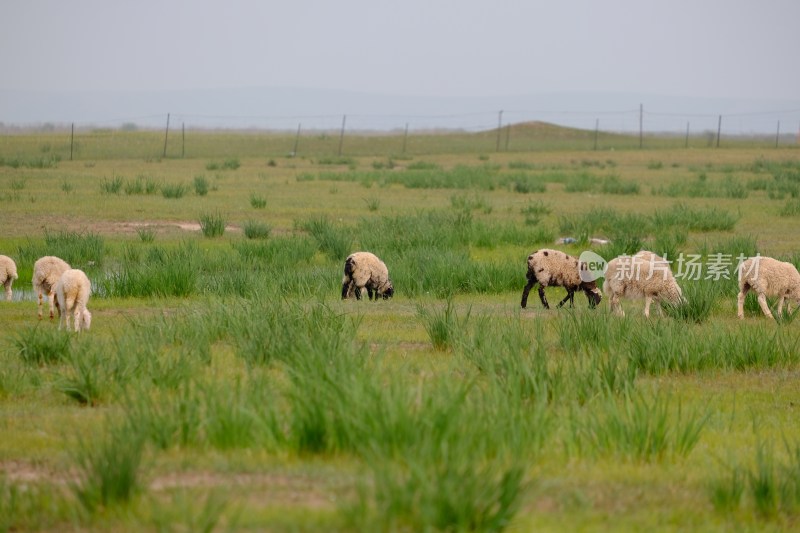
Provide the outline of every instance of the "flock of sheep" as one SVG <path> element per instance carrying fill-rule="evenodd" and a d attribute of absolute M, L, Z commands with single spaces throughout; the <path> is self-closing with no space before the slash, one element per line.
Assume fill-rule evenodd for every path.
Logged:
<path fill-rule="evenodd" d="M 606 266 L 603 292 L 608 296 L 612 312 L 618 315 L 624 315 L 620 302 L 621 297 L 641 297 L 645 299 L 644 315 L 648 318 L 652 301 L 678 304 L 684 301 L 682 292 L 665 260 L 652 252 L 643 250 L 632 256 L 621 256 L 611 260 Z M 43 295 L 48 295 L 50 318 L 54 318 L 54 309 L 59 313 L 59 327 L 70 328 L 70 316 L 76 332 L 90 329 L 91 314 L 86 307 L 91 293 L 91 282 L 82 270 L 72 269 L 68 263 L 55 256 L 45 256 L 35 262 L 32 282 L 38 301 L 38 318 L 43 316 Z M 566 288 L 567 294 L 559 303 L 558 308 L 568 301 L 572 307 L 575 291 L 584 291 L 592 308 L 600 303 L 602 295 L 592 277 L 587 275 L 587 265 L 578 259 L 558 250 L 540 249 L 527 257 L 527 282 L 522 292 L 521 307 L 525 309 L 530 291 L 538 283 L 538 293 L 544 308 L 550 308 L 544 290 L 548 285 Z M 737 317 L 744 318 L 744 299 L 749 291 L 755 291 L 759 305 L 766 317 L 774 318 L 767 302 L 767 297 L 778 297 L 777 313 L 781 314 L 787 297 L 800 307 L 800 274 L 793 264 L 768 257 L 757 256 L 745 260 L 739 267 L 739 292 L 737 300 Z M 363 251 L 350 254 L 345 261 L 341 297 L 361 299 L 362 290 L 366 289 L 369 299 L 391 298 L 395 292 L 386 264 L 372 253 Z M 12 301 L 12 283 L 18 278 L 16 264 L 10 257 L 0 254 L 0 282 L 4 286 L 6 300 Z"/>
<path fill-rule="evenodd" d="M 47 294 L 49 305 L 50 318 L 54 319 L 54 308 L 59 313 L 59 329 L 63 326 L 70 329 L 70 318 L 73 317 L 73 327 L 76 332 L 89 329 L 91 325 L 91 314 L 86 307 L 91 293 L 91 284 L 85 273 L 78 269 L 72 269 L 68 263 L 55 256 L 45 256 L 35 261 L 32 281 L 34 291 L 37 295 L 38 301 L 38 319 L 43 317 L 43 295 Z M 12 283 L 18 278 L 16 264 L 10 257 L 0 254 L 0 279 L 5 289 L 6 300 L 11 301 L 12 297 Z"/>
<path fill-rule="evenodd" d="M 649 317 L 651 304 L 655 301 L 679 304 L 684 301 L 681 289 L 671 271 L 666 260 L 649 251 L 643 250 L 632 256 L 623 255 L 611 260 L 607 265 L 604 275 L 603 293 L 608 296 L 612 312 L 625 316 L 619 300 L 623 297 L 637 297 L 645 299 L 644 316 Z M 521 307 L 526 308 L 529 294 L 534 285 L 539 284 L 538 293 L 544 308 L 550 308 L 544 290 L 548 285 L 566 288 L 567 294 L 559 303 L 558 308 L 568 301 L 572 307 L 575 291 L 584 291 L 592 308 L 600 303 L 602 295 L 595 282 L 587 272 L 587 265 L 577 258 L 554 249 L 540 249 L 527 257 L 527 283 L 522 292 Z M 787 297 L 800 307 L 800 274 L 793 264 L 762 256 L 746 259 L 739 267 L 739 287 L 737 317 L 744 318 L 744 303 L 747 293 L 752 290 L 757 294 L 759 305 L 766 317 L 774 318 L 767 303 L 766 297 L 778 297 L 777 313 L 781 314 Z M 357 252 L 347 257 L 342 284 L 342 299 L 348 298 L 354 293 L 357 299 L 361 299 L 361 289 L 366 288 L 370 299 L 381 297 L 387 299 L 393 295 L 394 289 L 385 263 L 371 252 Z"/>

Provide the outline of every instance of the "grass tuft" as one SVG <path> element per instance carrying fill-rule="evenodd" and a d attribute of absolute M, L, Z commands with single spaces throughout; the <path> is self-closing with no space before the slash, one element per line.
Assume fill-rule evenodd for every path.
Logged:
<path fill-rule="evenodd" d="M 224 217 L 221 213 L 217 212 L 215 213 L 200 213 L 199 220 L 200 228 L 203 235 L 208 238 L 213 238 L 222 236 L 225 233 L 226 221 Z"/>
<path fill-rule="evenodd" d="M 188 192 L 188 188 L 185 184 L 181 183 L 175 184 L 163 184 L 161 187 L 162 197 L 169 199 L 180 199 Z"/>
<path fill-rule="evenodd" d="M 459 318 L 457 314 L 453 303 L 452 298 L 448 298 L 445 307 L 440 310 L 430 310 L 418 305 L 417 310 L 417 315 L 422 322 L 434 348 L 438 350 L 446 350 L 453 347 L 460 334 L 466 328 L 470 315 L 469 309 L 463 318 Z"/>
<path fill-rule="evenodd" d="M 70 336 L 66 331 L 58 330 L 53 327 L 38 325 L 23 328 L 16 333 L 12 342 L 21 360 L 27 364 L 39 366 L 58 363 L 70 359 L 71 349 Z"/>
<path fill-rule="evenodd" d="M 136 428 L 124 426 L 112 426 L 101 441 L 91 442 L 82 439 L 79 449 L 75 453 L 75 461 L 80 481 L 73 486 L 73 491 L 80 502 L 88 511 L 95 512 L 100 509 L 129 503 L 143 488 L 140 469 L 144 451 L 144 440 Z"/>

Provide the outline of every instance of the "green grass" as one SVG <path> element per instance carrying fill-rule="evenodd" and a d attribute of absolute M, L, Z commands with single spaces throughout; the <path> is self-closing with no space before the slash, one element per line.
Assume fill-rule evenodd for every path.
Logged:
<path fill-rule="evenodd" d="M 180 199 L 188 192 L 188 188 L 185 184 L 181 183 L 173 183 L 169 184 L 163 184 L 161 187 L 162 197 L 169 199 Z"/>
<path fill-rule="evenodd" d="M 461 333 L 462 334 L 469 320 L 469 312 L 463 317 L 458 317 L 452 303 L 452 299 L 448 299 L 445 307 L 440 310 L 430 310 L 420 306 L 417 311 L 418 316 L 423 323 L 432 344 L 435 349 L 440 350 L 445 350 L 451 347 Z"/>
<path fill-rule="evenodd" d="M 143 456 L 143 440 L 137 433 L 136 427 L 112 427 L 104 438 L 97 443 L 84 441 L 76 452 L 75 463 L 78 469 L 79 481 L 72 487 L 77 499 L 89 512 L 96 512 L 104 508 L 123 505 L 131 501 L 142 487 L 141 472 L 141 464 Z"/>
<path fill-rule="evenodd" d="M 250 220 L 243 223 L 243 229 L 245 236 L 249 239 L 264 239 L 268 238 L 272 229 L 270 225 L 266 223 L 257 221 Z"/>
<path fill-rule="evenodd" d="M 137 234 L 142 242 L 147 243 L 153 242 L 155 239 L 156 232 L 153 228 L 145 227 L 141 227 L 136 229 Z"/>
<path fill-rule="evenodd" d="M 259 195 L 251 194 L 250 199 L 250 204 L 253 208 L 258 209 L 262 209 L 266 207 L 267 202 L 265 198 Z"/>
<path fill-rule="evenodd" d="M 224 234 L 226 225 L 226 219 L 221 213 L 217 212 L 215 213 L 200 213 L 199 220 L 200 228 L 203 235 L 210 238 L 222 236 Z"/>
<path fill-rule="evenodd" d="M 209 188 L 209 183 L 207 178 L 203 175 L 195 176 L 193 183 L 195 192 L 198 196 L 204 196 L 208 194 Z"/>
<path fill-rule="evenodd" d="M 105 194 L 119 194 L 122 189 L 123 185 L 123 180 L 121 176 L 116 176 L 111 179 L 104 179 L 101 184 L 101 191 Z"/>
<path fill-rule="evenodd" d="M 800 516 L 798 484 L 800 429 L 795 414 L 800 335 L 794 315 L 768 322 L 749 298 L 744 321 L 736 319 L 736 280 L 679 279 L 687 304 L 641 317 L 642 302 L 625 300 L 626 318 L 610 315 L 606 299 L 592 311 L 578 293 L 575 309 L 518 308 L 529 252 L 541 247 L 558 248 L 574 255 L 591 248 L 602 255 L 651 249 L 674 260 L 682 253 L 702 257 L 763 254 L 798 261 L 794 215 L 780 216 L 800 177 L 800 158 L 792 146 L 773 151 L 759 145 L 683 150 L 683 141 L 638 151 L 638 140 L 601 135 L 597 144 L 615 151 L 590 153 L 594 132 L 547 130 L 563 140 L 514 129 L 509 152 L 496 153 L 493 134 L 410 135 L 407 154 L 399 156 L 401 138 L 347 135 L 345 156 L 337 157 L 338 135 L 306 136 L 296 157 L 283 157 L 295 140 L 289 136 L 187 132 L 187 158 L 161 157 L 164 136 L 136 131 L 82 139 L 77 160 L 39 167 L 37 159 L 62 154 L 63 139 L 17 134 L 1 144 L 0 196 L 0 252 L 16 259 L 15 302 L 0 301 L 0 382 L 0 530 L 49 530 L 508 531 L 555 530 L 791 530 Z M 92 282 L 93 329 L 80 335 L 58 331 L 55 321 L 37 321 L 30 290 L 32 264 L 41 255 L 57 255 L 86 270 Z M 340 300 L 343 259 L 355 250 L 370 250 L 387 262 L 396 297 L 376 303 Z M 196 229 L 199 212 L 237 228 L 210 239 Z M 155 184 L 188 184 L 177 202 Z M 195 182 L 211 162 L 216 164 L 200 195 Z M 109 175 L 122 180 L 117 194 L 100 186 Z M 564 288 L 547 287 L 549 300 L 563 298 Z M 603 248 L 587 241 L 597 235 L 612 240 Z M 577 244 L 554 244 L 563 236 L 577 237 Z"/>
<path fill-rule="evenodd" d="M 18 331 L 15 336 L 13 342 L 14 349 L 21 360 L 30 365 L 42 365 L 59 362 L 68 358 L 71 352 L 71 344 L 68 334 L 45 327 L 34 326 Z"/>

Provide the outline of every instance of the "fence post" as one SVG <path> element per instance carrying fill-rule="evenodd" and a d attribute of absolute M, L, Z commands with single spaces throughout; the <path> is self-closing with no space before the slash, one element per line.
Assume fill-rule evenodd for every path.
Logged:
<path fill-rule="evenodd" d="M 185 158 L 185 124 L 186 123 L 182 122 L 182 142 L 181 159 Z"/>
<path fill-rule="evenodd" d="M 718 127 L 716 143 L 716 147 L 719 148 L 720 144 L 721 128 L 722 116 L 720 113 L 718 120 Z"/>
<path fill-rule="evenodd" d="M 170 115 L 168 112 L 167 117 L 166 127 L 165 134 L 165 139 L 164 144 L 163 153 L 162 157 L 166 158 L 167 146 L 168 135 L 169 129 Z"/>
<path fill-rule="evenodd" d="M 501 128 L 502 130 L 502 118 L 503 112 L 501 109 L 498 114 L 498 124 L 497 131 L 496 148 L 496 152 L 499 152 L 500 150 Z"/>
<path fill-rule="evenodd" d="M 690 124 L 687 120 L 686 132 L 685 141 L 685 148 L 688 148 L 689 138 Z"/>
<path fill-rule="evenodd" d="M 74 121 L 71 125 L 70 149 L 70 161 L 73 161 L 74 140 Z"/>
<path fill-rule="evenodd" d="M 639 148 L 642 149 L 643 147 L 643 104 L 640 104 L 639 113 Z"/>
<path fill-rule="evenodd" d="M 775 142 L 775 146 L 777 149 L 779 145 L 780 131 L 780 120 L 778 120 L 777 125 L 777 129 Z"/>
<path fill-rule="evenodd" d="M 346 113 L 343 117 L 341 128 L 340 135 L 338 150 L 338 156 L 342 156 L 342 148 L 346 122 Z"/>
<path fill-rule="evenodd" d="M 301 129 L 301 123 L 298 123 L 298 124 L 294 145 L 293 150 L 291 155 L 293 158 L 297 156 L 297 154 Z"/>

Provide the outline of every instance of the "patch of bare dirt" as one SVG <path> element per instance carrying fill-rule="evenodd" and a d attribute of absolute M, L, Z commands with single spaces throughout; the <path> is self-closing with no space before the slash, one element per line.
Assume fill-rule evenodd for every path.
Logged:
<path fill-rule="evenodd" d="M 114 223 L 119 230 L 124 233 L 133 233 L 143 228 L 150 228 L 157 231 L 160 229 L 178 228 L 185 231 L 201 231 L 201 225 L 196 222 L 180 221 L 178 222 L 128 222 Z M 228 225 L 224 230 L 234 232 L 243 231 L 238 226 Z"/>
<path fill-rule="evenodd" d="M 211 489 L 222 487 L 227 489 L 242 488 L 242 492 L 252 495 L 254 502 L 268 501 L 272 504 L 294 505 L 318 509 L 332 507 L 335 503 L 335 499 L 341 496 L 341 489 L 321 483 L 319 479 L 311 476 L 270 473 L 222 473 L 202 471 L 174 472 L 149 477 L 149 489 L 156 492 L 168 491 L 176 489 Z M 74 471 L 60 471 L 48 466 L 18 460 L 0 461 L 0 477 L 15 485 L 45 484 L 57 486 L 65 486 L 79 481 L 78 473 Z"/>
<path fill-rule="evenodd" d="M 261 501 L 270 501 L 273 505 L 277 502 L 308 507 L 319 508 L 332 507 L 335 495 L 329 486 L 327 490 L 319 485 L 318 480 L 303 476 L 293 476 L 259 473 L 227 473 L 223 474 L 210 472 L 179 472 L 155 477 L 150 484 L 150 488 L 155 491 L 159 491 L 180 488 L 192 488 L 211 489 L 219 487 L 231 488 L 236 487 L 246 488 L 248 492 Z"/>
<path fill-rule="evenodd" d="M 0 474 L 7 480 L 13 483 L 20 484 L 46 483 L 58 485 L 64 485 L 71 481 L 73 476 L 68 472 L 60 472 L 48 466 L 17 460 L 0 461 Z"/>

